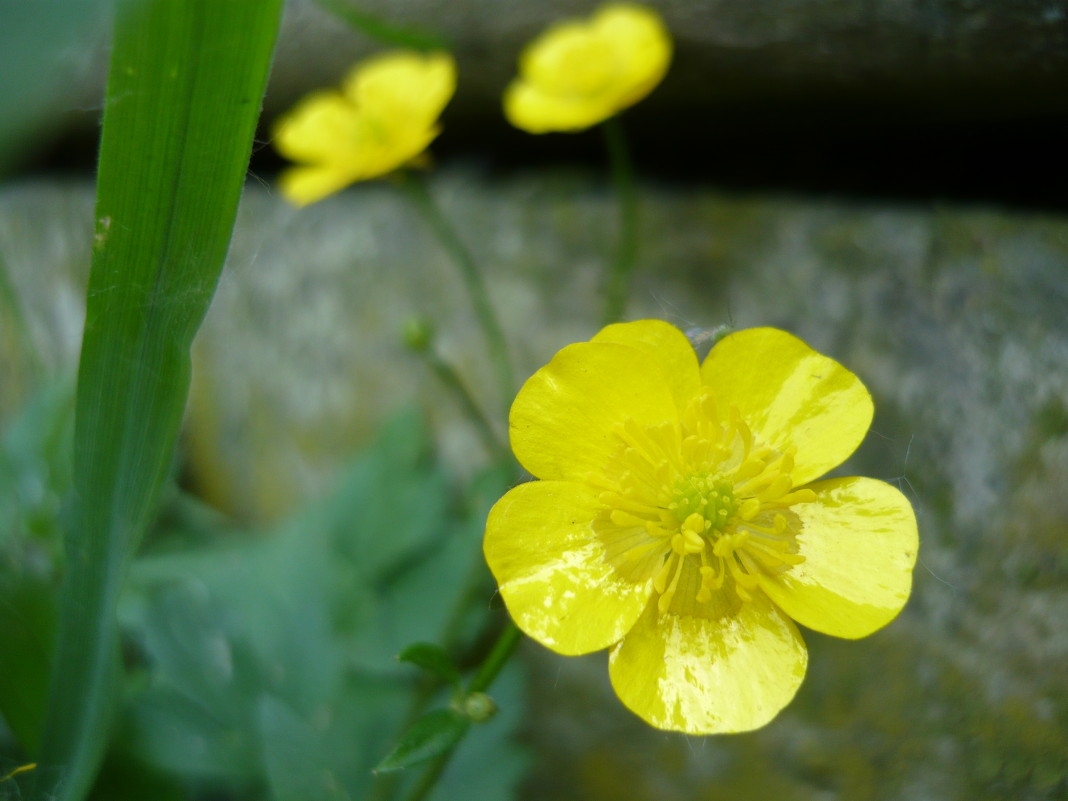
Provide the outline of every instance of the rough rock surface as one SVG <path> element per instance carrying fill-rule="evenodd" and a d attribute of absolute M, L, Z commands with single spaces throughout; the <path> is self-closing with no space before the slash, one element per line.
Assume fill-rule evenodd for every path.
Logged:
<path fill-rule="evenodd" d="M 922 536 L 913 597 L 900 619 L 871 639 L 851 643 L 808 634 L 810 672 L 795 702 L 769 728 L 737 737 L 694 740 L 652 732 L 622 709 L 609 690 L 604 655 L 569 660 L 529 647 L 536 677 L 528 736 L 539 757 L 526 789 L 527 799 L 673 799 L 759 797 L 790 799 L 1054 799 L 1067 793 L 1068 715 L 1068 550 L 1068 495 L 1068 280 L 1068 220 L 985 208 L 726 195 L 699 188 L 644 185 L 643 248 L 629 317 L 653 315 L 686 326 L 770 324 L 788 328 L 857 371 L 873 392 L 877 408 L 873 431 L 846 469 L 897 483 L 914 499 Z M 215 503 L 246 519 L 271 517 L 322 488 L 333 470 L 388 409 L 416 399 L 428 408 L 454 464 L 469 465 L 481 458 L 477 441 L 442 390 L 400 343 L 399 330 L 409 315 L 424 315 L 438 322 L 441 346 L 485 399 L 489 379 L 485 356 L 452 266 L 396 190 L 385 183 L 362 186 L 298 213 L 253 184 L 242 205 L 230 263 L 197 345 L 195 387 L 189 413 L 186 457 L 196 482 Z M 490 286 L 525 376 L 559 348 L 596 330 L 599 285 L 614 231 L 613 201 L 593 174 L 547 173 L 501 182 L 458 169 L 432 176 L 432 191 L 487 268 Z M 90 188 L 23 186 L 0 193 L 0 254 L 7 279 L 0 297 L 0 413 L 9 413 L 37 374 L 72 368 L 89 243 Z"/>

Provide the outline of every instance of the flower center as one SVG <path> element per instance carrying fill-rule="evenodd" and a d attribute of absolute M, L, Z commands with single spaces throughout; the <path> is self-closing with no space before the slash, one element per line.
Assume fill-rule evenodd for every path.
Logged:
<path fill-rule="evenodd" d="M 738 504 L 734 496 L 732 483 L 719 477 L 699 472 L 676 480 L 674 491 L 674 500 L 667 506 L 682 526 L 693 515 L 699 516 L 704 522 L 705 530 L 721 531 L 736 513 Z"/>
<path fill-rule="evenodd" d="M 757 442 L 735 408 L 724 417 L 707 387 L 686 409 L 681 424 L 643 428 L 629 421 L 615 429 L 621 443 L 620 453 L 598 482 L 605 511 L 594 524 L 605 545 L 607 557 L 620 575 L 634 581 L 652 580 L 661 613 L 713 615 L 719 609 L 752 599 L 761 575 L 778 575 L 805 560 L 798 552 L 797 537 L 802 524 L 791 506 L 815 500 L 812 490 L 792 488 L 793 455 Z"/>

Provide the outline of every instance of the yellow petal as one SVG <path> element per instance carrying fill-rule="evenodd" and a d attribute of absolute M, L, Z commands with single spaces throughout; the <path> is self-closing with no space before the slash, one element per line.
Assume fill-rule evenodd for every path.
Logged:
<path fill-rule="evenodd" d="M 557 353 L 549 364 L 537 371 L 519 391 L 510 412 L 510 437 L 513 451 L 520 464 L 535 476 L 544 479 L 584 480 L 591 474 L 599 474 L 619 456 L 622 442 L 615 428 L 630 418 L 641 427 L 679 421 L 679 415 L 670 387 L 655 357 L 633 347 L 604 342 L 584 342 L 567 346 Z"/>
<path fill-rule="evenodd" d="M 355 180 L 351 171 L 332 165 L 324 166 L 296 167 L 285 170 L 280 176 L 278 183 L 280 193 L 293 205 L 300 207 L 316 202 L 344 188 Z"/>
<path fill-rule="evenodd" d="M 804 562 L 775 578 L 761 577 L 761 588 L 785 612 L 805 627 L 834 636 L 850 638 L 864 637 L 890 622 L 900 611 L 909 597 L 918 544 L 917 526 L 910 503 L 897 489 L 883 482 L 866 478 L 843 478 L 818 482 L 808 486 L 816 493 L 817 501 L 793 506 L 803 526 L 797 540 Z"/>
<path fill-rule="evenodd" d="M 513 125 L 532 133 L 581 130 L 604 120 L 641 99 L 662 80 L 670 61 L 672 46 L 670 38 L 658 15 L 650 9 L 637 5 L 622 3 L 605 6 L 588 20 L 567 20 L 551 27 L 524 49 L 519 62 L 520 77 L 507 88 L 504 98 L 505 115 Z"/>
<path fill-rule="evenodd" d="M 613 324 L 606 327 L 592 338 L 591 342 L 611 342 L 630 346 L 648 354 L 657 360 L 665 380 L 670 386 L 680 413 L 698 392 L 701 386 L 700 369 L 695 350 L 684 334 L 676 327 L 663 321 L 654 319 Z"/>
<path fill-rule="evenodd" d="M 426 54 L 398 50 L 358 64 L 347 78 L 341 91 L 321 91 L 308 96 L 277 123 L 274 136 L 277 149 L 285 156 L 308 167 L 289 171 L 282 179 L 281 193 L 296 205 L 307 205 L 343 188 L 347 184 L 384 175 L 419 158 L 439 132 L 437 118 L 455 90 L 455 65 L 450 55 L 442 53 Z"/>
<path fill-rule="evenodd" d="M 455 62 L 449 54 L 440 52 L 427 54 L 405 50 L 389 52 L 360 63 L 350 73 L 343 85 L 343 91 L 361 112 L 382 120 L 393 130 L 402 130 L 407 128 L 422 129 L 431 127 L 455 92 L 456 82 Z"/>
<path fill-rule="evenodd" d="M 604 39 L 612 43 L 617 55 L 616 96 L 617 108 L 621 109 L 631 105 L 646 96 L 664 78 L 672 56 L 672 41 L 660 18 L 653 10 L 643 6 L 630 4 L 616 4 L 603 7 L 594 17 L 594 25 Z"/>
<path fill-rule="evenodd" d="M 769 722 L 793 698 L 806 672 L 807 650 L 792 622 L 760 596 L 740 606 L 735 615 L 714 619 L 658 613 L 656 602 L 650 603 L 641 618 L 610 654 L 610 675 L 613 686 L 622 703 L 656 728 L 699 734 L 740 732 L 758 728 Z"/>
<path fill-rule="evenodd" d="M 755 435 L 763 441 L 781 450 L 796 445 L 795 466 L 792 474 L 795 485 L 804 484 L 820 476 L 846 459 L 861 442 L 871 422 L 873 407 L 869 393 L 857 377 L 832 359 L 816 352 L 798 338 L 777 329 L 759 328 L 734 332 L 715 345 L 702 366 L 702 381 L 712 387 L 723 406 L 735 405 Z"/>
<path fill-rule="evenodd" d="M 361 127 L 357 144 L 349 161 L 353 181 L 374 178 L 391 172 L 416 160 L 425 150 L 441 130 L 437 128 L 420 128 L 408 127 L 388 132 L 383 139 L 383 128 L 368 124 Z"/>
<path fill-rule="evenodd" d="M 595 490 L 576 483 L 539 481 L 519 485 L 508 492 L 493 507 L 488 517 L 484 542 L 484 554 L 509 611 L 518 626 L 533 639 L 562 654 L 575 655 L 602 649 L 618 641 L 640 616 L 652 589 L 649 581 L 633 583 L 622 580 L 605 560 L 605 548 L 591 527 L 600 507 Z"/>
<path fill-rule="evenodd" d="M 506 90 L 504 97 L 504 114 L 511 125 L 529 133 L 536 134 L 551 132 L 571 132 L 584 130 L 610 117 L 616 111 L 600 97 L 595 101 L 583 96 L 571 96 L 546 93 L 530 83 L 515 80 Z"/>
<path fill-rule="evenodd" d="M 344 154 L 351 150 L 357 124 L 354 108 L 348 100 L 335 90 L 315 92 L 306 97 L 278 121 L 274 130 L 274 145 L 283 156 L 298 162 L 313 163 L 325 161 L 337 161 L 339 153 Z"/>
<path fill-rule="evenodd" d="M 561 95 L 588 96 L 602 92 L 613 79 L 615 71 L 615 48 L 611 42 L 598 35 L 591 24 L 582 20 L 566 20 L 551 27 L 524 50 L 520 57 L 519 68 L 523 78 L 546 92 Z"/>

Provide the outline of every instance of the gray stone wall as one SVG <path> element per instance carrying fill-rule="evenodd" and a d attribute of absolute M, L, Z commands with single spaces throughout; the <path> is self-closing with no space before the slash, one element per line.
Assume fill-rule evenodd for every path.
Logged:
<path fill-rule="evenodd" d="M 995 209 L 725 194 L 701 187 L 670 188 L 644 183 L 641 259 L 629 316 L 657 316 L 681 325 L 775 325 L 788 328 L 855 370 L 871 388 L 877 409 L 873 430 L 846 470 L 895 482 L 913 499 L 919 520 L 922 545 L 913 598 L 900 618 L 873 638 L 852 643 L 806 634 L 812 654 L 809 675 L 796 700 L 772 726 L 753 734 L 699 741 L 654 733 L 623 710 L 608 689 L 603 655 L 570 660 L 528 647 L 534 682 L 528 736 L 537 756 L 525 797 L 563 799 L 670 799 L 752 797 L 874 799 L 1053 799 L 1064 793 L 1068 736 L 1066 486 L 1068 482 L 1068 219 Z M 254 183 L 247 190 L 222 286 L 196 345 L 195 381 L 185 436 L 187 469 L 206 498 L 245 521 L 271 519 L 326 487 L 335 469 L 390 409 L 416 401 L 431 415 L 446 455 L 462 474 L 483 458 L 477 438 L 421 364 L 403 349 L 398 331 L 412 314 L 436 319 L 442 348 L 481 395 L 490 398 L 486 356 L 452 266 L 394 187 L 369 183 L 298 213 Z M 461 168 L 432 175 L 432 190 L 484 265 L 524 376 L 564 345 L 596 331 L 598 291 L 613 235 L 614 203 L 595 173 L 546 172 L 498 183 Z M 30 334 L 2 339 L 2 407 L 9 412 L 37 371 L 70 368 L 89 243 L 90 187 L 9 187 L 0 196 L 0 252 L 11 287 L 1 319 L 10 326 L 12 297 Z"/>
<path fill-rule="evenodd" d="M 567 659 L 527 646 L 532 685 L 526 738 L 536 757 L 523 797 L 559 801 L 715 799 L 1050 801 L 1068 796 L 1068 324 L 1068 217 L 1057 189 L 1063 164 L 1040 162 L 1041 173 L 1018 181 L 1049 180 L 1050 212 L 989 200 L 931 200 L 940 190 L 894 201 L 878 179 L 883 151 L 874 148 L 860 178 L 865 199 L 766 189 L 730 192 L 701 180 L 668 180 L 640 165 L 641 249 L 628 317 L 662 317 L 682 327 L 775 325 L 789 329 L 854 370 L 872 390 L 877 410 L 871 434 L 844 470 L 894 482 L 915 502 L 922 541 L 913 597 L 898 621 L 869 639 L 851 643 L 809 634 L 810 672 L 793 704 L 769 727 L 753 734 L 696 740 L 653 732 L 623 710 L 608 687 L 604 655 Z M 452 399 L 402 343 L 402 326 L 415 315 L 434 320 L 442 350 L 489 408 L 496 408 L 486 354 L 452 264 L 396 188 L 384 181 L 364 184 L 299 212 L 283 204 L 264 175 L 249 181 L 219 292 L 195 346 L 195 373 L 180 457 L 189 482 L 211 505 L 250 525 L 272 521 L 326 490 L 339 468 L 393 409 L 415 402 L 430 416 L 442 451 L 459 476 L 470 475 L 486 454 Z M 782 147 L 795 147 L 798 130 L 827 131 L 827 160 L 856 127 L 880 128 L 887 120 L 922 143 L 933 123 L 1055 126 L 1068 119 L 1068 5 L 1058 0 L 887 2 L 832 0 L 658 0 L 679 45 L 675 65 L 664 85 L 628 117 L 644 142 L 681 149 L 658 129 L 688 131 L 690 145 L 725 126 L 781 125 Z M 359 7 L 397 23 L 438 32 L 454 43 L 461 68 L 461 88 L 448 116 L 449 136 L 471 136 L 488 154 L 484 161 L 444 160 L 428 177 L 432 192 L 481 262 L 522 377 L 546 362 L 559 347 L 596 332 L 602 283 L 616 233 L 615 203 L 598 161 L 581 168 L 526 168 L 513 155 L 509 171 L 488 170 L 496 135 L 478 134 L 484 120 L 499 120 L 498 99 L 521 46 L 550 20 L 594 8 L 595 3 L 368 0 Z M 8 420 L 40 381 L 75 369 L 91 240 L 92 190 L 88 176 L 60 182 L 27 175 L 0 188 L 0 424 Z M 309 89 L 332 82 L 355 60 L 379 47 L 307 0 L 291 1 L 264 117 L 269 120 Z M 84 82 L 70 81 L 45 104 L 55 131 L 97 125 L 101 64 L 88 37 L 82 54 L 62 51 Z M 1009 178 L 1024 149 L 976 158 L 977 187 L 993 160 Z"/>

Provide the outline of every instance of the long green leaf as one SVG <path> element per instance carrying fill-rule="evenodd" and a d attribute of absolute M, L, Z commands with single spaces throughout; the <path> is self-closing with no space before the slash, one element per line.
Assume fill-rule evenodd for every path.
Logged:
<path fill-rule="evenodd" d="M 106 745 L 118 673 L 115 608 L 128 562 L 152 514 L 169 467 L 188 391 L 190 345 L 215 289 L 229 242 L 279 22 L 281 0 L 123 0 L 118 7 L 99 161 L 95 240 L 77 392 L 74 455 L 75 513 L 67 541 L 67 573 L 60 613 L 60 637 L 55 657 L 36 796 L 72 801 L 86 795 Z"/>

